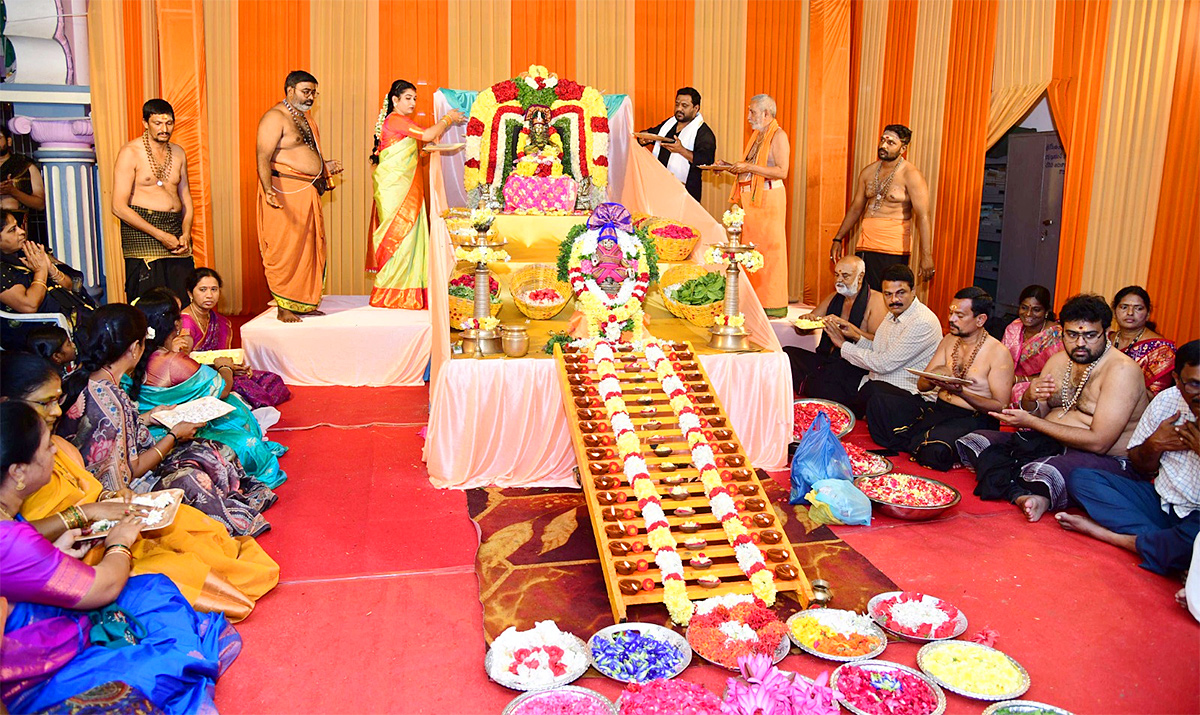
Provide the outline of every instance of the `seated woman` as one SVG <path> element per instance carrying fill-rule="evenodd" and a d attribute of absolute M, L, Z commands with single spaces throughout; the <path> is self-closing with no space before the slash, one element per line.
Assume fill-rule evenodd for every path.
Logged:
<path fill-rule="evenodd" d="M 182 352 L 221 350 L 231 349 L 233 333 L 230 320 L 216 311 L 223 283 L 218 273 L 210 268 L 198 268 L 191 274 L 186 283 L 191 303 L 182 310 L 179 335 L 183 343 Z M 230 364 L 234 371 L 233 390 L 239 395 L 254 409 L 266 406 L 276 406 L 290 399 L 291 393 L 278 374 L 267 371 L 253 370 L 247 366 Z"/>
<path fill-rule="evenodd" d="M 95 308 L 95 304 L 83 291 L 82 274 L 49 255 L 39 244 L 26 240 L 26 231 L 19 225 L 15 213 L 0 208 L 0 301 L 7 310 L 19 313 L 61 313 L 74 325 Z"/>
<path fill-rule="evenodd" d="M 171 525 L 154 531 L 133 546 L 133 573 L 161 573 L 171 579 L 197 611 L 222 612 L 234 623 L 246 617 L 252 611 L 255 601 L 278 583 L 279 567 L 251 537 L 230 537 L 224 526 L 192 507 L 181 504 Z M 126 508 L 123 502 L 97 502 L 103 491 L 101 484 L 83 467 L 83 459 L 76 448 L 57 434 L 51 438 L 56 449 L 52 473 L 47 484 L 27 494 L 20 515 L 48 539 L 55 540 L 70 525 L 120 517 Z M 25 402 L 37 411 L 51 431 L 61 415 L 62 383 L 51 363 L 33 354 L 7 353 L 0 367 L 0 399 Z M 95 549 L 84 560 L 91 564 L 100 553 Z"/>
<path fill-rule="evenodd" d="M 1109 333 L 1114 346 L 1136 361 L 1142 369 L 1147 388 L 1152 396 L 1172 386 L 1176 344 L 1154 331 L 1154 324 L 1148 320 L 1152 309 L 1150 297 L 1145 289 L 1139 286 L 1129 286 L 1118 291 L 1112 302 L 1116 329 Z"/>
<path fill-rule="evenodd" d="M 1034 284 L 1026 287 L 1019 296 L 1018 318 L 1006 327 L 1002 342 L 1008 349 L 1016 365 L 1015 380 L 1011 397 L 1012 404 L 1018 402 L 1031 383 L 1040 373 L 1047 360 L 1053 355 L 1063 349 L 1060 326 L 1055 320 L 1050 292 L 1046 287 Z"/>
<path fill-rule="evenodd" d="M 274 503 L 277 497 L 269 488 L 246 474 L 231 447 L 206 439 L 193 439 L 201 424 L 179 422 L 155 441 L 132 400 L 119 386 L 120 377 L 136 368 L 144 350 L 148 327 L 143 313 L 125 304 L 108 304 L 98 309 L 81 327 L 76 336 L 80 363 L 89 376 L 86 388 L 74 402 L 59 427 L 59 433 L 70 438 L 83 455 L 85 466 L 107 490 L 126 495 L 178 487 L 186 493 L 183 501 L 223 524 L 232 536 L 258 536 L 271 527 L 260 513 Z"/>
<path fill-rule="evenodd" d="M 11 400 L 0 405 L 0 602 L 9 601 L 3 639 L 4 667 L 0 671 L 0 699 L 11 712 L 40 712 L 60 702 L 113 681 L 124 681 L 167 713 L 215 712 L 212 695 L 215 682 L 240 651 L 240 638 L 221 614 L 196 614 L 169 579 L 157 574 L 130 577 L 131 548 L 142 525 L 134 514 L 124 515 L 105 537 L 103 556 L 93 568 L 77 559 L 74 545 L 78 530 L 67 531 L 52 544 L 30 524 L 13 517 L 21 510 L 25 495 L 38 491 L 51 477 L 55 447 L 43 420 L 31 406 Z"/>
<path fill-rule="evenodd" d="M 212 367 L 195 362 L 186 353 L 173 351 L 179 347 L 180 312 L 174 294 L 165 289 L 153 289 L 137 301 L 137 308 L 142 311 L 154 336 L 146 339 L 146 348 L 130 379 L 123 379 L 122 383 L 143 413 L 206 397 L 221 399 L 233 408 L 233 412 L 211 421 L 198 431 L 197 436 L 225 444 L 234 450 L 247 474 L 270 488 L 276 488 L 287 479 L 277 460 L 288 450 L 285 446 L 266 440 L 250 408 L 233 390 L 235 367 L 229 358 L 218 358 Z M 157 439 L 166 432 L 164 427 L 153 422 L 149 427 L 152 436 Z"/>

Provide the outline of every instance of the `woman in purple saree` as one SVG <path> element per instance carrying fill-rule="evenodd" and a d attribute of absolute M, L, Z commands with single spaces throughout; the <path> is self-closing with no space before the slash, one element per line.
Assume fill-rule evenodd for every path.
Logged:
<path fill-rule="evenodd" d="M 215 681 L 240 652 L 240 639 L 222 614 L 197 614 L 167 578 L 156 574 L 130 578 L 129 545 L 136 541 L 141 524 L 133 514 L 125 517 L 107 533 L 104 558 L 93 568 L 79 560 L 75 541 L 80 532 L 69 529 L 52 544 L 28 523 L 10 516 L 18 513 L 25 496 L 49 482 L 55 449 L 43 420 L 28 404 L 12 401 L 0 404 L 0 601 L 8 601 L 0 669 L 0 700 L 12 712 L 39 712 L 78 695 L 116 681 L 127 683 L 167 713 L 216 713 L 212 698 Z"/>
<path fill-rule="evenodd" d="M 222 280 L 217 272 L 208 268 L 199 268 L 194 271 L 187 281 L 190 302 L 181 313 L 180 337 L 186 342 L 180 352 L 227 350 L 231 348 L 233 334 L 231 321 L 216 311 L 222 285 Z M 240 395 L 255 409 L 266 406 L 275 406 L 289 399 L 291 394 L 279 375 L 271 372 L 251 369 L 246 365 L 235 366 L 233 391 Z"/>
<path fill-rule="evenodd" d="M 1153 306 L 1146 290 L 1139 286 L 1127 286 L 1116 293 L 1112 303 L 1115 327 L 1110 333 L 1113 345 L 1135 361 L 1142 369 L 1147 389 L 1152 396 L 1174 385 L 1175 343 L 1156 332 L 1154 324 L 1148 320 Z"/>

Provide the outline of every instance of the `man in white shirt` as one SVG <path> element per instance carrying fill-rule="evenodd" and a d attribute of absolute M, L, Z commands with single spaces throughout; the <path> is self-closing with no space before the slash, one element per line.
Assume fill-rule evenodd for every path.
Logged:
<path fill-rule="evenodd" d="M 875 393 L 919 394 L 917 377 L 908 372 L 907 368 L 924 369 L 936 351 L 942 337 L 941 325 L 936 315 L 917 298 L 914 289 L 915 280 L 912 271 L 904 264 L 895 264 L 885 271 L 882 280 L 882 292 L 889 314 L 879 325 L 873 338 L 869 338 L 858 328 L 842 318 L 830 318 L 825 327 L 826 334 L 847 362 L 868 371 L 866 382 L 861 386 L 854 404 L 848 405 L 861 416 L 867 403 Z M 932 401 L 935 396 L 929 395 L 924 398 Z"/>
<path fill-rule="evenodd" d="M 1176 356 L 1175 385 L 1156 396 L 1145 410 L 1129 441 L 1129 457 L 1139 480 L 1097 469 L 1076 469 L 1067 476 L 1067 491 L 1087 511 L 1088 517 L 1059 512 L 1056 516 L 1060 526 L 1141 555 L 1143 568 L 1161 574 L 1187 569 L 1193 553 L 1193 545 L 1200 530 L 1200 410 L 1200 341 L 1194 340 L 1179 347 Z"/>

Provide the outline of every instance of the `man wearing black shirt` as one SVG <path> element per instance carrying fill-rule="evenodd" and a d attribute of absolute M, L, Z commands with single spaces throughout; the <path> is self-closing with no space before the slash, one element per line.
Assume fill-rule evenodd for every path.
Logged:
<path fill-rule="evenodd" d="M 715 161 L 716 139 L 710 127 L 706 125 L 700 110 L 701 97 L 698 91 L 688 86 L 677 90 L 674 115 L 658 125 L 642 133 L 656 135 L 675 140 L 670 142 L 657 142 L 639 138 L 639 144 L 646 146 L 653 145 L 653 153 L 685 186 L 690 195 L 697 201 L 701 200 L 702 184 L 702 173 L 698 166 L 711 164 Z"/>

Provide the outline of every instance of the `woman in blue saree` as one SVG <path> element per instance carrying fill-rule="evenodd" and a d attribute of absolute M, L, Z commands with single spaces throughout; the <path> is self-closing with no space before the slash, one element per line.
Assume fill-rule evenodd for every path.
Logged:
<path fill-rule="evenodd" d="M 132 515 L 124 517 L 105 537 L 105 556 L 94 568 L 80 561 L 74 543 L 80 532 L 69 529 L 52 544 L 29 524 L 10 515 L 19 513 L 24 497 L 49 481 L 53 467 L 54 447 L 46 424 L 31 406 L 11 400 L 0 405 L 0 602 L 9 604 L 3 639 L 4 660 L 0 672 L 0 697 L 10 712 L 40 712 L 78 695 L 116 681 L 125 682 L 167 713 L 216 713 L 212 698 L 215 682 L 241 650 L 240 638 L 221 613 L 197 614 L 170 580 L 158 574 L 130 577 L 130 545 L 137 539 L 141 523 Z"/>
<path fill-rule="evenodd" d="M 247 474 L 271 489 L 287 480 L 278 460 L 288 449 L 284 446 L 265 439 L 260 426 L 247 403 L 233 389 L 234 371 L 227 357 L 218 359 L 212 367 L 197 363 L 185 353 L 173 351 L 179 337 L 180 310 L 173 296 L 165 292 L 153 291 L 138 301 L 137 307 L 145 315 L 153 336 L 147 338 L 145 351 L 130 381 L 122 380 L 141 413 L 206 397 L 219 398 L 234 409 L 230 414 L 210 421 L 196 433 L 198 437 L 222 443 L 233 449 Z M 152 436 L 159 440 L 167 430 L 152 421 L 149 426 Z"/>

